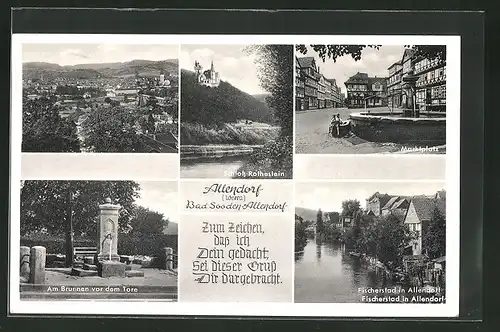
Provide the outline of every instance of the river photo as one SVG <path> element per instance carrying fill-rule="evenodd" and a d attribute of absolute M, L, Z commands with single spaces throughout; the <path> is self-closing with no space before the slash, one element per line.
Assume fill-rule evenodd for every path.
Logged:
<path fill-rule="evenodd" d="M 343 250 L 343 245 L 339 243 L 322 243 L 313 239 L 310 239 L 304 249 L 303 253 L 295 253 L 295 302 L 304 303 L 354 303 L 361 302 L 361 294 L 357 292 L 359 287 L 390 287 L 389 282 L 385 283 L 381 276 L 377 276 L 374 271 L 370 271 L 366 265 L 362 263 L 358 257 L 351 256 Z"/>

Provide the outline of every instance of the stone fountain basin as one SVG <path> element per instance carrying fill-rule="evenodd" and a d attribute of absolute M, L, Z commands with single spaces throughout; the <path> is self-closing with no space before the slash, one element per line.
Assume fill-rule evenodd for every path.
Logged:
<path fill-rule="evenodd" d="M 434 146 L 446 144 L 446 117 L 423 117 L 417 118 L 403 117 L 401 113 L 391 114 L 387 112 L 381 113 L 376 113 L 360 112 L 350 114 L 351 128 L 352 132 L 361 138 L 371 142 L 409 144 L 421 146 Z"/>

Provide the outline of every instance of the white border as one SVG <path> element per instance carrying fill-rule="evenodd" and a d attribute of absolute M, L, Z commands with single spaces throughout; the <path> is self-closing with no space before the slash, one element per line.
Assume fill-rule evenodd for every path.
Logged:
<path fill-rule="evenodd" d="M 10 314 L 41 314 L 132 315 L 207 315 L 272 316 L 295 317 L 305 316 L 346 317 L 453 317 L 459 314 L 459 220 L 460 202 L 459 197 L 460 149 L 460 36 L 403 36 L 349 35 L 101 35 L 84 34 L 80 35 L 44 34 L 13 34 L 12 39 L 12 65 L 11 88 L 13 102 L 11 106 L 11 159 L 10 242 L 11 246 L 10 287 Z M 19 301 L 19 272 L 19 241 L 20 175 L 22 125 L 18 102 L 22 95 L 21 86 L 22 60 L 21 43 L 97 43 L 142 44 L 239 44 L 247 44 L 327 44 L 436 45 L 447 45 L 447 161 L 446 166 L 447 198 L 447 228 L 446 232 L 447 270 L 446 276 L 447 298 L 445 304 L 335 304 L 271 303 L 218 303 L 144 302 L 137 306 L 137 301 L 119 301 L 119 305 L 109 305 L 118 302 L 82 301 L 59 302 L 55 301 Z M 183 228 L 179 221 L 179 232 Z M 359 154 L 352 158 L 361 158 Z"/>

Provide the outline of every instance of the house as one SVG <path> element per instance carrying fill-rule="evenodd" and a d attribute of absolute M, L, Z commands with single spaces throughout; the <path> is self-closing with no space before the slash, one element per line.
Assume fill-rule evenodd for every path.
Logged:
<path fill-rule="evenodd" d="M 348 102 L 346 106 L 349 108 L 357 108 L 376 107 L 387 106 L 387 77 L 371 77 L 366 73 L 358 72 L 352 76 L 344 83 L 347 90 L 347 98 Z"/>
<path fill-rule="evenodd" d="M 410 242 L 409 246 L 411 249 L 413 255 L 419 255 L 423 254 L 422 242 L 422 238 L 426 231 L 435 209 L 437 208 L 441 214 L 445 215 L 445 199 L 436 199 L 426 196 L 416 196 L 411 199 L 404 221 L 404 224 L 408 227 L 410 231 L 417 233 L 417 237 Z"/>
<path fill-rule="evenodd" d="M 301 57 L 297 59 L 304 82 L 304 101 L 303 105 L 305 110 L 319 108 L 318 94 L 320 75 L 319 70 L 313 57 Z"/>
<path fill-rule="evenodd" d="M 403 222 L 407 212 L 410 202 L 408 198 L 404 196 L 393 196 L 387 202 L 381 209 L 381 215 L 383 216 L 392 215 L 396 217 L 399 221 Z"/>
<path fill-rule="evenodd" d="M 365 97 L 365 108 L 372 107 L 378 107 L 387 106 L 387 78 L 383 77 L 378 77 L 369 77 L 368 85 L 368 89 L 367 93 Z"/>
<path fill-rule="evenodd" d="M 393 196 L 387 194 L 381 194 L 377 192 L 366 199 L 366 213 L 370 215 L 379 216 L 382 214 L 382 209 Z"/>

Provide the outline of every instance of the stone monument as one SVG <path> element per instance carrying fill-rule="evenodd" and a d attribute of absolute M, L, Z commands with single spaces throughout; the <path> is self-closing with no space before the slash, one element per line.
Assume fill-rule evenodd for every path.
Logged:
<path fill-rule="evenodd" d="M 120 205 L 113 205 L 110 198 L 106 198 L 105 204 L 99 205 L 100 210 L 99 229 L 98 258 L 98 272 L 99 276 L 107 278 L 110 277 L 126 277 L 126 264 L 120 262 L 120 257 L 117 252 L 118 232 L 118 222 Z"/>
<path fill-rule="evenodd" d="M 99 205 L 100 210 L 99 225 L 98 259 L 98 261 L 120 261 L 120 258 L 117 252 L 118 232 L 118 222 L 120 205 L 115 205 L 111 203 L 111 199 L 107 197 L 105 204 Z"/>

